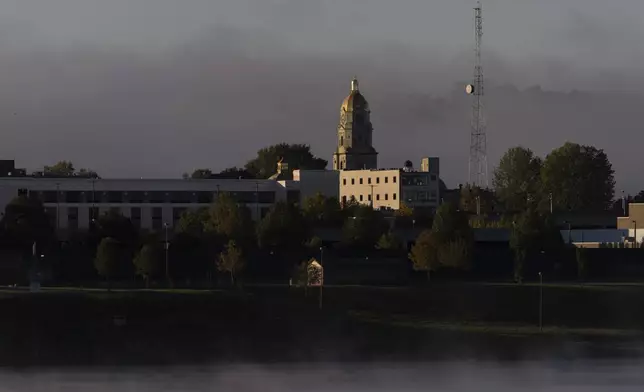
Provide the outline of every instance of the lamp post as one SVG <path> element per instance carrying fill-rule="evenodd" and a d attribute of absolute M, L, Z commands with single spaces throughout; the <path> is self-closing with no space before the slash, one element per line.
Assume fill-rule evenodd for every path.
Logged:
<path fill-rule="evenodd" d="M 165 271 L 166 279 L 169 286 L 169 280 L 170 282 L 169 275 L 169 247 L 168 232 L 169 226 L 167 222 L 164 223 L 165 235 Z"/>
<path fill-rule="evenodd" d="M 637 222 L 638 221 L 634 220 L 632 222 L 634 225 L 634 237 L 633 246 L 634 248 L 637 247 Z"/>
<path fill-rule="evenodd" d="M 621 191 L 622 195 L 622 204 L 623 216 L 626 216 L 626 201 L 624 193 L 624 190 Z"/>
<path fill-rule="evenodd" d="M 568 221 L 564 221 L 565 225 L 566 223 L 568 227 L 568 245 L 572 244 L 571 243 L 571 223 Z"/>
<path fill-rule="evenodd" d="M 57 233 L 60 229 L 60 183 L 56 182 L 56 196 L 57 194 L 56 201 L 57 205 L 56 214 L 56 227 Z"/>
<path fill-rule="evenodd" d="M 553 194 L 551 193 L 549 193 L 550 207 L 550 212 L 552 215 L 553 211 Z"/>
<path fill-rule="evenodd" d="M 372 210 L 374 207 L 374 198 L 373 193 L 374 187 L 377 185 L 369 185 L 371 189 L 370 202 Z"/>
<path fill-rule="evenodd" d="M 542 272 L 539 272 L 539 325 L 539 331 L 542 332 L 543 330 L 543 276 Z"/>

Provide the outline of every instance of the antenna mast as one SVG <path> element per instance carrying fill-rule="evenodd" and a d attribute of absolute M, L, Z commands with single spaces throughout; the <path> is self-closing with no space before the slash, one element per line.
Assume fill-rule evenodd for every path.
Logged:
<path fill-rule="evenodd" d="M 473 97 L 472 110 L 470 147 L 468 177 L 470 184 L 484 188 L 488 188 L 487 140 L 486 142 L 486 124 L 484 114 L 483 95 L 484 97 L 484 80 L 481 55 L 482 53 L 482 8 L 481 1 L 479 0 L 475 9 L 475 63 L 473 84 L 466 86 L 466 92 Z"/>

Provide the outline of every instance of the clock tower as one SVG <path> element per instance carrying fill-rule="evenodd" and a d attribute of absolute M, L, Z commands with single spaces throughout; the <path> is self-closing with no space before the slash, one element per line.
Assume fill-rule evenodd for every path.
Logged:
<path fill-rule="evenodd" d="M 340 120 L 337 130 L 337 147 L 333 157 L 333 170 L 350 170 L 373 169 L 377 168 L 377 153 L 372 144 L 372 140 L 373 128 L 370 119 L 370 112 L 368 104 L 366 100 L 359 90 L 358 80 L 354 77 L 351 83 L 351 89 L 350 93 L 343 101 L 340 112 Z"/>

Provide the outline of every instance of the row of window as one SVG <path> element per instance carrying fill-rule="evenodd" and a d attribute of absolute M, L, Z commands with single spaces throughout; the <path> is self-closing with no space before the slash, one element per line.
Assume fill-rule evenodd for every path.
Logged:
<path fill-rule="evenodd" d="M 19 189 L 18 194 L 38 199 L 45 203 L 108 203 L 112 204 L 127 203 L 190 203 L 207 204 L 212 203 L 215 199 L 218 192 L 198 191 L 194 192 L 186 191 L 170 191 L 166 192 L 162 191 L 86 191 L 46 191 Z M 275 192 L 271 191 L 240 191 L 240 192 L 228 192 L 238 203 L 275 203 L 276 197 Z"/>
<path fill-rule="evenodd" d="M 79 207 L 66 207 L 67 220 L 66 229 L 75 230 L 79 228 Z M 152 229 L 158 230 L 162 229 L 164 224 L 163 215 L 163 209 L 160 207 L 155 207 L 151 209 L 151 215 Z M 142 211 L 141 207 L 130 207 L 130 219 L 135 227 L 139 229 L 143 226 L 141 224 L 142 218 Z M 45 212 L 49 217 L 51 225 L 56 228 L 60 227 L 60 217 L 56 207 L 46 207 Z M 87 223 L 91 227 L 100 218 L 99 209 L 95 207 L 89 208 L 89 214 Z M 188 209 L 186 208 L 172 208 L 172 218 L 173 226 L 177 224 L 181 217 Z M 271 209 L 264 206 L 259 212 L 262 219 Z M 115 213 L 122 214 L 122 208 L 114 207 L 109 210 Z"/>
<path fill-rule="evenodd" d="M 421 173 L 405 173 L 401 178 L 401 182 L 403 186 L 426 186 L 430 184 L 430 182 L 434 182 L 437 180 L 437 176 L 434 174 L 430 175 Z"/>
<path fill-rule="evenodd" d="M 359 196 L 351 195 L 350 197 L 344 196 L 342 198 L 342 203 L 346 203 L 350 200 L 360 201 L 361 202 L 366 200 L 367 201 L 371 201 L 373 197 L 369 194 L 367 195 L 357 195 Z M 389 194 L 383 194 L 382 197 L 383 200 L 388 201 L 389 199 Z M 374 196 L 376 201 L 380 201 L 381 199 L 381 195 L 379 194 L 375 194 Z M 391 196 L 391 200 L 397 200 L 397 195 L 398 194 L 394 193 Z"/>
<path fill-rule="evenodd" d="M 380 177 L 375 177 L 375 184 L 380 184 Z M 389 183 L 389 178 L 390 177 L 386 176 L 384 178 L 384 182 L 385 184 Z M 359 178 L 359 184 L 363 186 L 364 182 L 363 177 Z M 368 176 L 367 180 L 367 184 L 372 184 L 372 178 Z M 355 178 L 351 178 L 351 185 L 355 185 L 356 180 Z M 393 176 L 395 177 L 392 177 L 392 182 L 395 183 L 397 182 L 397 177 Z M 347 185 L 347 178 L 343 179 L 343 185 Z"/>

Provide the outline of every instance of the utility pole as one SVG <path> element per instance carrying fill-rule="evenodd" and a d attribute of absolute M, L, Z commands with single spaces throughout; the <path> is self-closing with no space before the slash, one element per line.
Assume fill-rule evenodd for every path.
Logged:
<path fill-rule="evenodd" d="M 543 276 L 542 272 L 539 272 L 539 281 L 540 279 L 539 286 L 539 331 L 542 332 L 543 330 Z"/>
<path fill-rule="evenodd" d="M 167 222 L 164 223 L 165 235 L 165 271 L 166 279 L 168 283 L 168 286 L 170 286 L 169 269 L 169 243 L 168 232 L 169 226 Z"/>
<path fill-rule="evenodd" d="M 370 200 L 371 207 L 373 210 L 374 206 L 374 197 L 373 192 L 375 185 L 371 184 L 373 185 L 369 185 L 371 189 L 371 193 Z"/>
<path fill-rule="evenodd" d="M 487 140 L 486 139 L 486 125 L 483 100 L 484 92 L 484 79 L 482 63 L 482 38 L 483 34 L 482 25 L 482 6 L 479 0 L 475 9 L 475 61 L 473 83 L 466 86 L 466 93 L 473 96 L 472 110 L 470 144 L 470 149 L 468 171 L 468 180 L 471 185 L 475 185 L 481 188 L 488 188 Z"/>
<path fill-rule="evenodd" d="M 259 202 L 259 182 L 256 182 L 255 202 L 256 206 L 256 211 L 257 221 L 259 222 L 261 219 L 260 215 Z"/>
<path fill-rule="evenodd" d="M 549 193 L 550 207 L 550 212 L 552 215 L 553 211 L 553 194 L 551 193 Z"/>
<path fill-rule="evenodd" d="M 57 194 L 56 201 L 57 205 L 56 214 L 56 226 L 57 234 L 60 230 L 60 183 L 56 182 L 56 196 Z"/>

